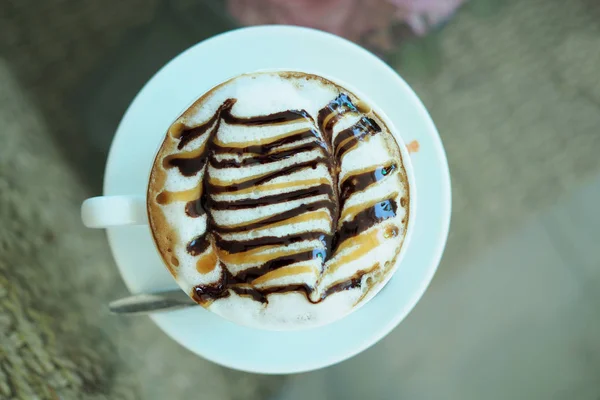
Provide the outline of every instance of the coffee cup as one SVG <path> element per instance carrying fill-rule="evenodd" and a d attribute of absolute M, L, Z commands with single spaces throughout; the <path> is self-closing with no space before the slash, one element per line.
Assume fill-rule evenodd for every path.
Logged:
<path fill-rule="evenodd" d="M 233 77 L 203 94 L 172 123 L 159 146 L 149 175 L 146 195 L 104 196 L 87 199 L 82 206 L 82 218 L 86 226 L 96 228 L 141 224 L 148 225 L 163 263 L 180 286 L 191 298 L 211 311 L 241 325 L 270 330 L 297 330 L 328 324 L 348 315 L 377 295 L 396 270 L 408 245 L 414 217 L 415 191 L 410 160 L 405 145 L 393 125 L 377 106 L 345 82 L 313 72 L 263 69 Z"/>

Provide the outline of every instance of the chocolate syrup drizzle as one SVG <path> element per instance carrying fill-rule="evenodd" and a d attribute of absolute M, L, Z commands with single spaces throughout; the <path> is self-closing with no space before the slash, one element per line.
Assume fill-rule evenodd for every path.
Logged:
<path fill-rule="evenodd" d="M 258 289 L 250 283 L 267 273 L 299 262 L 320 259 L 322 265 L 334 255 L 339 246 L 377 224 L 396 215 L 397 205 L 393 198 L 386 199 L 360 212 L 351 220 L 338 225 L 339 213 L 348 198 L 389 176 L 398 168 L 395 164 L 384 165 L 345 178 L 338 187 L 339 166 L 344 155 L 368 136 L 380 133 L 382 128 L 372 119 L 362 115 L 353 126 L 339 132 L 332 141 L 333 127 L 346 112 L 360 113 L 347 94 L 342 93 L 319 111 L 316 123 L 320 131 L 309 129 L 278 138 L 268 143 L 243 147 L 232 147 L 215 143 L 214 139 L 221 123 L 249 126 L 283 124 L 304 120 L 315 122 L 305 110 L 289 110 L 261 116 L 243 118 L 230 114 L 236 99 L 227 99 L 209 120 L 195 127 L 186 127 L 179 133 L 177 149 L 181 150 L 192 141 L 206 134 L 203 150 L 193 157 L 167 156 L 164 161 L 165 168 L 177 168 L 183 176 L 195 176 L 201 171 L 205 171 L 200 197 L 186 203 L 185 212 L 189 217 L 196 218 L 206 214 L 208 218 L 206 233 L 192 239 L 187 246 L 187 252 L 193 256 L 202 255 L 212 245 L 214 251 L 237 254 L 267 246 L 284 245 L 316 239 L 322 243 L 322 248 L 306 250 L 273 258 L 258 266 L 241 271 L 234 276 L 223 261 L 219 261 L 222 276 L 215 284 L 194 286 L 193 297 L 197 302 L 204 304 L 229 296 L 231 291 L 266 304 L 269 293 L 303 292 L 309 300 L 313 289 L 304 283 Z M 329 169 L 333 184 L 320 184 L 288 192 L 253 198 L 224 201 L 214 201 L 209 194 L 221 194 L 250 188 L 299 171 L 315 168 L 322 163 Z M 291 234 L 280 237 L 271 236 L 245 240 L 224 240 L 222 234 L 244 232 L 261 228 L 321 209 L 327 210 L 331 218 L 331 230 L 326 232 L 314 231 Z M 266 164 L 283 160 L 302 152 L 318 149 L 321 155 L 314 160 L 297 163 L 263 175 L 225 186 L 212 184 L 206 165 L 217 169 Z M 304 203 L 294 208 L 261 220 L 234 227 L 219 226 L 212 220 L 210 210 L 238 210 L 291 201 L 305 199 Z M 364 272 L 359 272 L 355 276 L 326 288 L 317 302 L 336 292 L 360 286 Z M 216 159 L 215 154 L 233 154 L 245 155 L 242 159 Z M 311 201 L 315 196 L 325 195 L 327 200 Z M 282 151 L 277 147 L 292 144 Z"/>

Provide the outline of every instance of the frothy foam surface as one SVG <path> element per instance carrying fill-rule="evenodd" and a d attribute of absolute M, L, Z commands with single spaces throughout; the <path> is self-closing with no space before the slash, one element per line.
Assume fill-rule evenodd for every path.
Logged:
<path fill-rule="evenodd" d="M 376 293 L 394 270 L 395 260 L 403 244 L 409 213 L 409 189 L 398 145 L 384 122 L 363 101 L 341 86 L 315 75 L 287 72 L 266 72 L 239 76 L 216 87 L 196 101 L 170 128 L 154 163 L 148 193 L 149 218 L 157 246 L 168 268 L 181 287 L 198 303 L 232 321 L 253 327 L 269 329 L 295 329 L 320 325 L 341 318 Z"/>

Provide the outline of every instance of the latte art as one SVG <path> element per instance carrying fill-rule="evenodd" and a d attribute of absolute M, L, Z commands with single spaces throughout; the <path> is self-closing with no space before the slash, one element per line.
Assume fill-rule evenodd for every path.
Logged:
<path fill-rule="evenodd" d="M 381 288 L 395 267 L 395 260 L 402 246 L 409 216 L 409 189 L 398 145 L 385 123 L 367 105 L 346 89 L 321 77 L 300 73 L 269 72 L 239 76 L 215 88 L 194 103 L 170 128 L 155 161 L 148 191 L 149 216 L 157 247 L 179 285 L 199 304 L 231 320 L 247 325 L 272 329 L 292 329 L 326 323 L 344 316 Z"/>

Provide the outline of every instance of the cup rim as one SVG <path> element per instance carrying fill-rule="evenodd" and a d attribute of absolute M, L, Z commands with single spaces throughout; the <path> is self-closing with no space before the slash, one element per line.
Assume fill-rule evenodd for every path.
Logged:
<path fill-rule="evenodd" d="M 265 68 L 242 73 L 232 76 L 214 85 L 196 97 L 181 111 L 177 115 L 169 125 L 169 127 L 200 99 L 205 95 L 221 85 L 225 84 L 232 80 L 242 76 L 264 73 L 286 72 L 313 75 L 327 80 L 351 93 L 362 101 L 366 102 L 387 127 L 398 146 L 402 165 L 405 171 L 408 196 L 408 218 L 403 239 L 400 250 L 394 258 L 394 266 L 387 273 L 383 279 L 370 289 L 365 297 L 359 304 L 354 306 L 346 313 L 333 319 L 328 319 L 322 323 L 306 326 L 299 326 L 289 329 L 271 329 L 258 325 L 247 325 L 238 321 L 231 320 L 217 313 L 220 317 L 242 326 L 269 331 L 304 331 L 318 328 L 335 322 L 357 311 L 369 302 L 382 290 L 397 271 L 410 244 L 416 215 L 417 193 L 412 164 L 406 144 L 391 120 L 383 110 L 364 93 L 352 85 L 333 76 L 316 71 L 285 68 Z M 152 174 L 156 165 L 160 150 L 168 135 L 168 128 L 161 138 L 152 158 L 153 160 L 148 172 L 145 197 L 146 211 L 148 218 L 148 228 L 152 237 L 155 250 L 159 255 L 165 269 L 170 269 L 160 249 L 151 223 L 150 206 L 150 182 Z M 175 277 L 174 278 L 181 290 L 185 292 Z"/>

